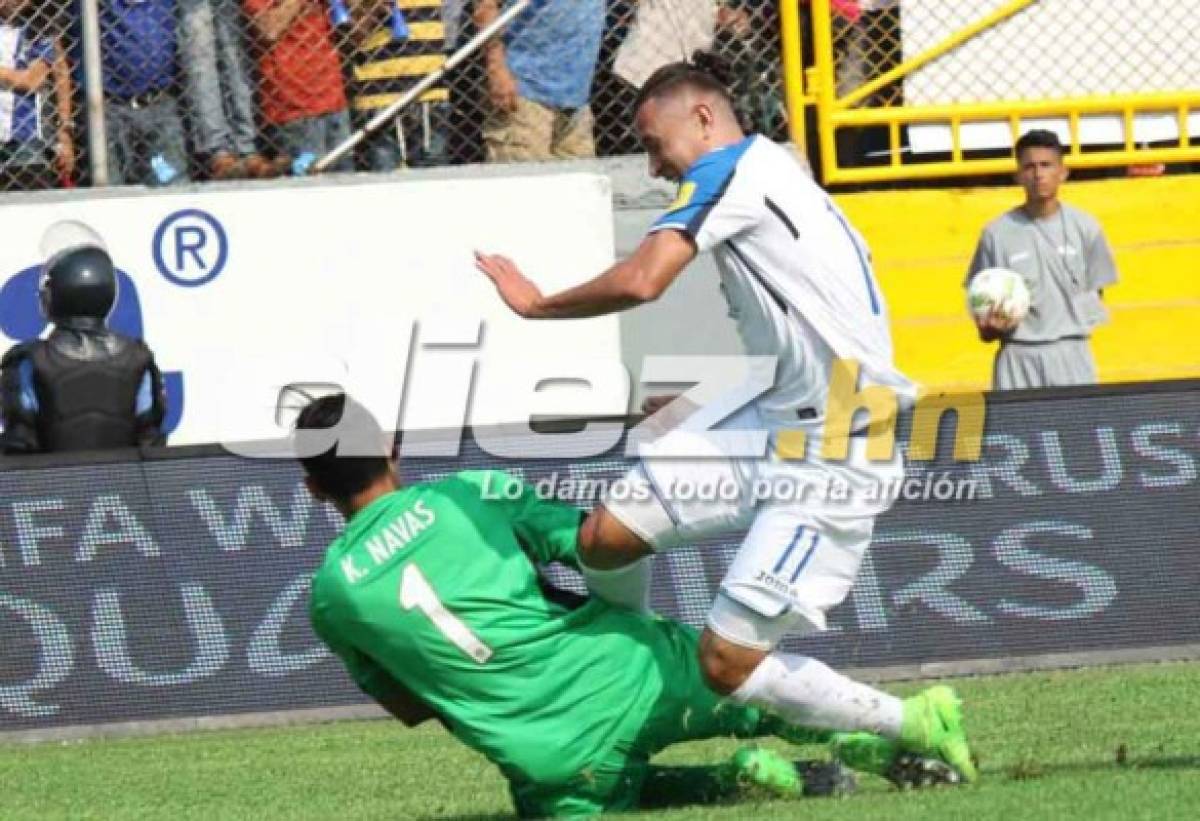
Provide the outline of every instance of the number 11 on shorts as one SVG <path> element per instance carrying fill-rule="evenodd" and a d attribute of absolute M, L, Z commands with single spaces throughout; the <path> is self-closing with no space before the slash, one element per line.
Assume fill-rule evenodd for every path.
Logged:
<path fill-rule="evenodd" d="M 470 658 L 480 664 L 486 663 L 493 654 L 493 650 L 481 641 L 468 626 L 446 608 L 419 568 L 414 564 L 408 564 L 403 571 L 399 593 L 400 606 L 406 611 L 416 608 L 421 610 L 437 629 L 452 643 Z"/>

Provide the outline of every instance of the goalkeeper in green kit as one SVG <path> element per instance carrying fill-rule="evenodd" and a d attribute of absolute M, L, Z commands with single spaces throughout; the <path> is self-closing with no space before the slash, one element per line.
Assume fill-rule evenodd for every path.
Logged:
<path fill-rule="evenodd" d="M 792 727 L 758 709 L 725 702 L 706 686 L 697 661 L 697 630 L 593 599 L 568 604 L 544 586 L 536 566 L 557 562 L 574 567 L 582 511 L 572 506 L 538 499 L 531 488 L 500 471 L 465 471 L 436 482 L 399 487 L 381 430 L 365 409 L 339 393 L 314 400 L 299 414 L 296 433 L 309 490 L 319 499 L 332 502 L 348 520 L 345 530 L 331 545 L 313 580 L 310 609 L 313 627 L 365 692 L 409 727 L 436 717 L 460 740 L 496 764 L 508 781 L 518 815 L 532 817 L 590 814 L 660 804 L 719 799 L 735 792 L 739 777 L 783 794 L 800 794 L 804 786 L 791 763 L 764 750 L 742 750 L 727 767 L 667 769 L 649 766 L 649 757 L 670 744 L 701 738 L 776 736 L 796 742 L 830 742 L 841 761 L 907 785 L 958 780 L 954 771 L 940 762 L 902 753 L 894 742 L 863 733 L 841 734 Z M 336 442 L 312 456 L 303 450 L 304 436 L 355 425 L 356 443 L 378 441 L 379 456 L 336 456 Z"/>

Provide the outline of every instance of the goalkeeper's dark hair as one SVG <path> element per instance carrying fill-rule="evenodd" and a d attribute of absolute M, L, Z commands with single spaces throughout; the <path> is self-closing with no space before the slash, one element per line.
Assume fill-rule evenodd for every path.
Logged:
<path fill-rule="evenodd" d="M 733 100 L 729 88 L 732 78 L 729 64 L 719 56 L 710 52 L 696 51 L 689 60 L 667 64 L 658 69 L 648 78 L 639 91 L 634 106 L 635 112 L 650 99 L 664 98 L 686 88 L 717 94 L 732 106 Z"/>
<path fill-rule="evenodd" d="M 383 433 L 374 417 L 365 408 L 342 392 L 314 399 L 302 409 L 295 423 L 295 431 L 332 429 L 339 426 L 345 416 L 347 424 L 356 426 L 354 439 L 358 442 L 374 441 L 379 443 L 379 456 L 340 456 L 336 453 L 338 445 L 336 441 L 325 451 L 313 456 L 301 457 L 299 461 L 317 489 L 337 501 L 347 501 L 390 472 L 391 468 L 385 449 Z"/>

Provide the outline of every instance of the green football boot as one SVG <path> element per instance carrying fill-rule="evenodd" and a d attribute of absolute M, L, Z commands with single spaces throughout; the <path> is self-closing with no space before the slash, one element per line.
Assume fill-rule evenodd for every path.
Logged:
<path fill-rule="evenodd" d="M 903 701 L 902 724 L 899 745 L 903 751 L 929 757 L 935 757 L 950 765 L 968 782 L 977 781 L 978 773 L 967 740 L 963 724 L 961 702 L 954 690 L 946 686 L 935 686 Z"/>
<path fill-rule="evenodd" d="M 756 788 L 780 797 L 797 797 L 802 794 L 803 784 L 799 774 L 790 760 L 770 750 L 753 746 L 746 746 L 737 750 L 728 766 L 730 778 L 740 788 Z"/>
<path fill-rule="evenodd" d="M 885 778 L 898 788 L 903 790 L 962 783 L 962 778 L 953 767 L 937 758 L 931 758 L 904 751 L 898 742 L 867 732 L 837 733 L 831 741 L 831 748 L 834 759 L 854 770 L 873 774 Z"/>
<path fill-rule="evenodd" d="M 730 774 L 735 784 L 741 789 L 758 789 L 779 797 L 791 798 L 798 797 L 837 796 L 851 794 L 856 786 L 853 775 L 836 761 L 799 761 L 794 763 L 778 753 L 759 747 L 748 746 L 737 750 L 730 764 Z"/>
<path fill-rule="evenodd" d="M 843 765 L 840 769 L 843 778 L 854 779 L 844 768 L 881 776 L 902 790 L 940 785 L 961 783 L 962 778 L 954 768 L 939 760 L 904 751 L 897 742 L 868 732 L 846 733 L 791 725 L 775 716 L 768 715 L 764 717 L 764 732 L 797 745 L 829 745 L 834 761 Z M 812 771 L 802 771 L 806 786 L 813 786 L 834 775 Z M 812 794 L 827 794 L 817 786 Z"/>

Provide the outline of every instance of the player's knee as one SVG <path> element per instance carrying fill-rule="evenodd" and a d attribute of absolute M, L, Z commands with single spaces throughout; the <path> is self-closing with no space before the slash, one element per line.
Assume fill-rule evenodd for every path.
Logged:
<path fill-rule="evenodd" d="M 699 659 L 702 672 L 709 688 L 722 695 L 730 695 L 740 688 L 767 654 L 766 651 L 739 646 L 720 637 L 706 629 L 702 635 L 699 650 Z"/>
<path fill-rule="evenodd" d="M 580 527 L 578 542 L 578 554 L 581 561 L 589 567 L 599 570 L 608 570 L 625 566 L 652 553 L 650 548 L 603 507 L 597 507 L 586 518 Z"/>
<path fill-rule="evenodd" d="M 604 509 L 598 507 L 588 514 L 580 526 L 577 544 L 577 551 L 580 559 L 586 564 L 593 565 L 591 560 L 595 558 L 594 554 L 598 552 L 599 538 L 599 515 Z"/>

